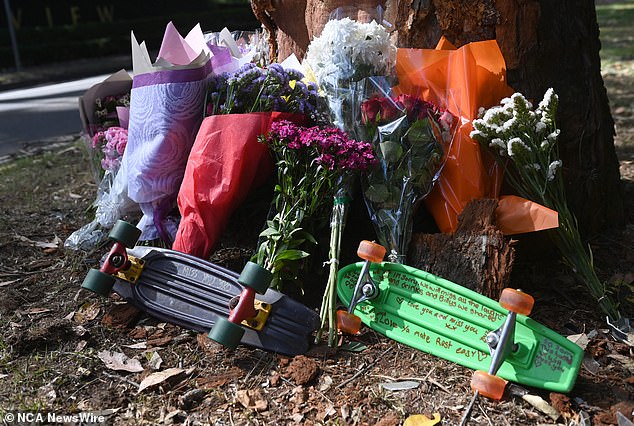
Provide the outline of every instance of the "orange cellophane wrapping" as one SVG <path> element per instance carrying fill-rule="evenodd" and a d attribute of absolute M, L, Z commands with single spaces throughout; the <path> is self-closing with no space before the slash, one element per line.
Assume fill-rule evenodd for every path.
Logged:
<path fill-rule="evenodd" d="M 206 117 L 202 123 L 188 159 L 183 181 L 178 196 L 178 206 L 182 217 L 172 249 L 205 259 L 209 257 L 215 244 L 223 231 L 231 215 L 252 189 L 264 183 L 273 171 L 273 163 L 266 144 L 259 142 L 257 138 L 269 131 L 272 123 L 278 120 L 291 120 L 301 124 L 304 117 L 295 114 L 272 112 L 257 112 L 259 113 L 217 115 Z"/>
<path fill-rule="evenodd" d="M 503 171 L 490 154 L 481 150 L 479 144 L 470 137 L 472 121 L 477 118 L 479 107 L 488 108 L 499 104 L 502 99 L 511 95 L 514 91 L 506 84 L 506 66 L 497 42 L 493 40 L 470 43 L 457 49 L 443 37 L 435 49 L 398 49 L 396 67 L 399 84 L 395 91 L 415 95 L 445 108 L 458 118 L 458 127 L 441 174 L 432 191 L 425 199 L 426 206 L 434 218 L 440 230 L 446 233 L 455 232 L 457 225 L 457 218 L 469 201 L 480 198 L 498 198 L 503 177 Z M 508 234 L 524 233 L 557 226 L 557 213 L 551 210 L 519 197 L 510 197 L 498 206 L 497 217 L 499 229 Z"/>

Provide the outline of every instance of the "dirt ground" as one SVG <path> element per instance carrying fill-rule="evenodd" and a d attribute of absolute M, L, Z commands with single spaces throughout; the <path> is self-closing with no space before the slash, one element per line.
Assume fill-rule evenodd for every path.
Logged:
<path fill-rule="evenodd" d="M 0 291 L 0 420 L 15 425 L 18 413 L 31 413 L 20 424 L 55 423 L 80 424 L 79 415 L 94 414 L 82 423 L 112 424 L 265 425 L 281 424 L 384 425 L 430 425 L 414 415 L 439 416 L 441 425 L 457 425 L 471 397 L 470 370 L 399 344 L 367 328 L 346 342 L 357 342 L 356 350 L 332 350 L 322 345 L 313 347 L 306 355 L 289 358 L 242 346 L 230 353 L 203 336 L 150 318 L 115 297 L 101 298 L 79 289 L 88 269 L 97 265 L 105 247 L 87 254 L 64 250 L 61 245 L 70 234 L 90 220 L 90 207 L 97 191 L 82 144 L 69 137 L 45 152 L 33 148 L 26 157 L 0 164 Z M 608 332 L 594 303 L 561 266 L 551 259 L 536 259 L 520 254 L 513 270 L 512 285 L 532 294 L 537 302 L 531 317 L 565 336 L 581 334 L 586 338 L 585 359 L 575 387 L 567 396 L 510 384 L 503 399 L 497 403 L 480 397 L 473 410 L 470 425 L 629 425 L 634 411 L 634 354 L 631 346 L 617 342 Z M 605 76 L 619 133 L 616 141 L 629 217 L 627 228 L 607 232 L 591 240 L 598 276 L 610 283 L 629 318 L 634 318 L 632 290 L 634 286 L 634 164 L 632 134 L 634 127 L 630 90 L 617 73 Z M 262 221 L 245 228 L 247 218 L 266 214 L 266 205 L 253 199 L 235 215 L 212 261 L 238 271 L 254 247 Z M 541 398 L 547 406 L 533 402 Z"/>

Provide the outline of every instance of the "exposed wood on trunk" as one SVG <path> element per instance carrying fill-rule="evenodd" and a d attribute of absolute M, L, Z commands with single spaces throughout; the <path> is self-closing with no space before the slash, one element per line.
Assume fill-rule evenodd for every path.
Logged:
<path fill-rule="evenodd" d="M 469 203 L 459 217 L 458 230 L 453 234 L 417 234 L 413 237 L 408 258 L 408 264 L 466 287 L 497 300 L 502 289 L 509 285 L 510 278 L 515 256 L 513 241 L 504 236 L 495 226 L 495 211 L 498 201 L 489 199 L 479 199 Z"/>

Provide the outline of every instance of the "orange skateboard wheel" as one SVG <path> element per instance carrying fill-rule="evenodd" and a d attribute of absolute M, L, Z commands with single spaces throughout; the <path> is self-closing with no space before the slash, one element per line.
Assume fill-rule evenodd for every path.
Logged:
<path fill-rule="evenodd" d="M 499 400 L 502 398 L 507 381 L 497 376 L 487 373 L 487 372 L 478 370 L 474 372 L 471 381 L 471 387 L 474 391 L 478 391 L 481 395 L 495 400 Z"/>
<path fill-rule="evenodd" d="M 505 288 L 502 292 L 499 301 L 501 306 L 509 311 L 524 315 L 529 315 L 534 305 L 534 298 L 528 294 L 511 288 Z"/>
<path fill-rule="evenodd" d="M 359 334 L 361 326 L 361 320 L 359 317 L 344 310 L 337 310 L 337 326 L 340 331 L 347 334 L 354 335 Z"/>
<path fill-rule="evenodd" d="M 378 263 L 382 262 L 384 257 L 386 253 L 386 248 L 379 244 L 366 240 L 360 242 L 357 252 L 357 255 L 362 259 L 367 260 L 373 263 Z"/>

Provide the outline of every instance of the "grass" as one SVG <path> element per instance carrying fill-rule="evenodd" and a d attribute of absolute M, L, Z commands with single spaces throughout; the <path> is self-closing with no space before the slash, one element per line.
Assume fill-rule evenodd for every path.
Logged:
<path fill-rule="evenodd" d="M 597 18 L 600 30 L 602 73 L 609 99 L 616 132 L 615 145 L 620 160 L 634 160 L 634 93 L 633 89 L 634 83 L 634 1 L 607 4 L 600 4 L 596 6 Z"/>
<path fill-rule="evenodd" d="M 620 3 L 596 5 L 597 18 L 600 28 L 600 36 L 602 47 L 600 54 L 604 71 L 608 71 L 614 68 L 621 69 L 630 76 L 634 77 L 634 67 L 631 66 L 634 59 L 634 2 L 630 1 Z"/>

